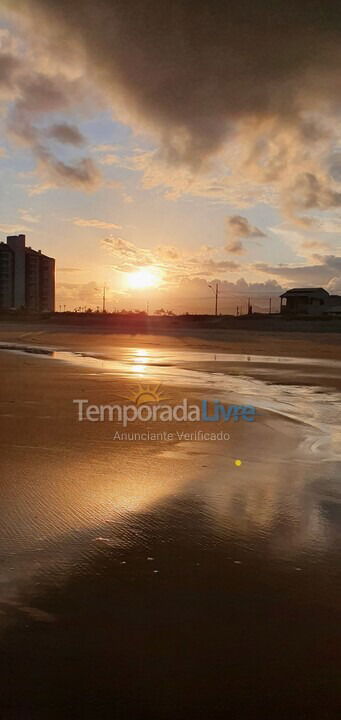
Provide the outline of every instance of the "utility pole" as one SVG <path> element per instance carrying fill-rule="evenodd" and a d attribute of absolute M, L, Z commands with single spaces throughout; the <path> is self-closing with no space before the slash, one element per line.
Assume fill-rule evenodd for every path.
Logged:
<path fill-rule="evenodd" d="M 106 311 L 106 287 L 104 283 L 103 290 L 103 297 L 102 312 L 105 313 Z"/>
<path fill-rule="evenodd" d="M 269 314 L 273 313 L 272 312 L 272 305 L 271 296 L 269 299 Z"/>
<path fill-rule="evenodd" d="M 218 296 L 219 294 L 218 281 L 215 285 L 215 290 L 214 287 L 211 285 L 208 286 L 215 292 L 215 316 L 219 315 L 218 314 Z"/>

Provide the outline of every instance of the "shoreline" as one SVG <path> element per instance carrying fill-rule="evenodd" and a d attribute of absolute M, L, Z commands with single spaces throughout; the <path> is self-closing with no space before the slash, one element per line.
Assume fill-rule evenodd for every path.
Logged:
<path fill-rule="evenodd" d="M 102 328 L 77 328 L 61 325 L 52 327 L 49 323 L 41 323 L 37 324 L 0 322 L 0 342 L 25 342 L 36 345 L 44 345 L 71 350 L 105 352 L 109 348 L 118 344 L 128 347 L 139 345 L 146 348 L 203 349 L 250 355 L 267 355 L 287 357 L 341 359 L 341 333 L 315 332 L 284 332 L 238 329 L 217 329 L 213 330 L 185 329 L 181 333 L 168 330 L 158 334 L 145 332 L 128 332 L 123 330 L 112 332 Z"/>

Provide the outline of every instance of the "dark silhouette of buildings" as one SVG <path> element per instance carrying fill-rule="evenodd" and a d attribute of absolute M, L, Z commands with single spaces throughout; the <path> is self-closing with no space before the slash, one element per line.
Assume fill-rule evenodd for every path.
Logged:
<path fill-rule="evenodd" d="M 13 236 L 7 236 L 7 244 L 0 242 L 0 309 L 25 309 L 35 312 L 53 312 L 55 308 L 55 260 L 38 251 L 26 246 L 26 238 L 24 234 Z"/>

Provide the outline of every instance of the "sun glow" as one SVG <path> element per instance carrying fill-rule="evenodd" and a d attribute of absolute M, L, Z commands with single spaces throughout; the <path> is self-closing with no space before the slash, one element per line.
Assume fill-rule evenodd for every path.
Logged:
<path fill-rule="evenodd" d="M 139 270 L 129 273 L 128 278 L 128 284 L 131 289 L 142 289 L 150 287 L 158 287 L 161 281 L 161 276 L 159 270 L 156 268 L 149 267 L 147 268 L 140 268 Z"/>

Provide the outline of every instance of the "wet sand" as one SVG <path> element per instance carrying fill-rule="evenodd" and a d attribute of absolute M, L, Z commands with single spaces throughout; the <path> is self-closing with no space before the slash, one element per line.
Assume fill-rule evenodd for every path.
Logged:
<path fill-rule="evenodd" d="M 152 718 L 335 718 L 339 716 L 340 618 L 340 369 L 337 351 L 321 362 L 302 361 L 298 345 L 286 347 L 287 360 L 273 357 L 269 345 L 255 358 L 235 343 L 232 356 L 218 342 L 116 337 L 34 333 L 0 331 L 0 340 L 8 344 L 21 343 L 20 351 L 0 350 L 0 490 L 0 640 L 2 672 L 0 707 L 3 718 Z M 231 434 L 229 441 L 114 442 L 115 423 L 78 423 L 73 398 L 83 397 L 94 403 L 124 402 L 140 384 L 154 386 L 161 383 L 163 395 L 172 405 L 187 397 L 191 403 L 206 398 L 257 406 L 256 422 L 214 423 Z M 31 354 L 38 345 L 54 354 Z M 212 431 L 212 423 L 200 423 L 194 428 Z M 145 430 L 145 424 L 136 422 L 133 431 Z M 162 431 L 174 430 L 171 424 L 163 423 Z"/>
<path fill-rule="evenodd" d="M 163 333 L 154 334 L 140 333 L 125 333 L 91 326 L 79 328 L 60 323 L 37 322 L 33 324 L 28 322 L 0 322 L 0 341 L 24 342 L 54 346 L 71 350 L 89 350 L 103 352 L 114 347 L 171 348 L 181 350 L 185 348 L 220 351 L 231 353 L 282 356 L 309 358 L 341 359 L 341 332 L 289 332 L 243 329 L 205 329 L 192 327 L 190 331 L 185 328 L 171 329 L 166 327 Z"/>

